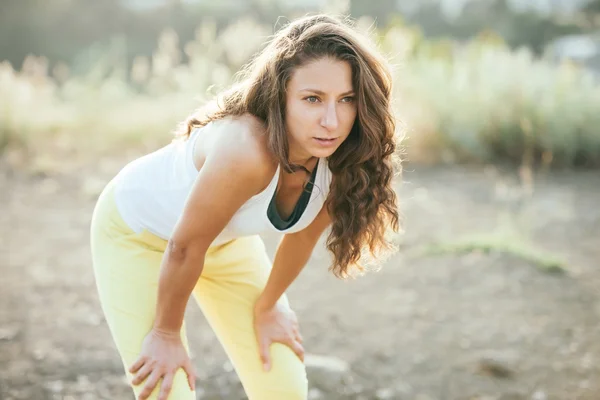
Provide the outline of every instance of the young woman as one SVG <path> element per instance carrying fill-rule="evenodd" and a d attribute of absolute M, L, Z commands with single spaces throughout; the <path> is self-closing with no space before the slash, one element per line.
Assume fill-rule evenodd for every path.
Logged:
<path fill-rule="evenodd" d="M 237 84 L 223 94 L 212 112 L 189 119 L 174 142 L 127 165 L 105 188 L 95 208 L 91 230 L 92 256 L 100 301 L 109 327 L 137 398 L 194 400 L 195 378 L 185 334 L 184 313 L 189 296 L 193 295 L 230 358 L 250 400 L 306 399 L 307 391 L 302 342 L 297 320 L 284 293 L 306 264 L 321 234 L 330 227 L 327 246 L 333 256 L 332 271 L 339 277 L 349 276 L 352 268 L 362 268 L 359 262 L 365 249 L 374 254 L 392 247 L 385 237 L 387 229 L 398 230 L 398 210 L 392 184 L 395 162 L 395 122 L 390 107 L 391 75 L 382 57 L 348 23 L 321 14 L 296 20 L 277 33 L 261 53 L 252 60 Z M 271 264 L 259 235 L 270 230 L 284 234 Z"/>

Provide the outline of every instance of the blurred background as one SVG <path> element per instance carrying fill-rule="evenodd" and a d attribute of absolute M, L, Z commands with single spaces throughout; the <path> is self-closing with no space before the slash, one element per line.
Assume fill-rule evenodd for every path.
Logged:
<path fill-rule="evenodd" d="M 7 211 L 0 214 L 0 399 L 133 399 L 97 301 L 89 253 L 89 224 L 95 200 L 105 184 L 126 162 L 168 143 L 178 122 L 232 81 L 234 75 L 278 28 L 297 16 L 319 12 L 351 16 L 362 31 L 378 44 L 394 68 L 394 107 L 401 123 L 403 170 L 396 183 L 403 219 L 403 233 L 394 239 L 401 250 L 378 271 L 350 281 L 336 280 L 327 270 L 328 256 L 321 245 L 288 295 L 300 319 L 306 347 L 311 399 L 532 400 L 600 399 L 600 144 L 600 0 L 131 0 L 0 0 L 0 205 Z M 243 391 L 233 369 L 195 304 L 188 309 L 188 332 L 198 373 L 198 399 L 244 399 Z M 279 238 L 266 235 L 265 242 L 272 255 Z"/>

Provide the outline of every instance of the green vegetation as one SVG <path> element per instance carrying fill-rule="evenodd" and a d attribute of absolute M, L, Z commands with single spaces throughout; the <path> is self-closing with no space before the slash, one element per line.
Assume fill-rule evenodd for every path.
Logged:
<path fill-rule="evenodd" d="M 535 266 L 541 270 L 550 273 L 563 274 L 568 270 L 565 262 L 556 256 L 537 249 L 532 245 L 527 243 L 521 238 L 509 237 L 501 235 L 476 235 L 456 241 L 436 243 L 431 245 L 426 248 L 424 253 L 428 255 L 463 254 L 477 252 L 489 253 L 496 252 L 507 254 L 528 262 Z"/>
<path fill-rule="evenodd" d="M 515 51 L 509 50 L 496 35 L 485 33 L 463 46 L 446 41 L 431 42 L 416 40 L 403 71 L 399 75 L 398 80 L 406 97 L 403 110 L 407 110 L 406 118 L 413 131 L 413 138 L 422 151 L 434 151 L 439 156 L 446 152 L 459 161 L 491 161 L 506 160 L 529 165 L 540 162 L 563 166 L 600 166 L 600 138 L 597 127 L 600 122 L 600 86 L 591 73 L 571 63 L 553 65 L 546 61 L 534 58 L 531 52 L 526 49 Z"/>
<path fill-rule="evenodd" d="M 483 33 L 469 42 L 460 44 L 447 40 L 426 40 L 418 30 L 395 22 L 384 30 L 370 33 L 392 60 L 396 83 L 395 106 L 406 130 L 404 148 L 409 161 L 510 162 L 529 165 L 540 163 L 562 166 L 600 166 L 600 86 L 591 74 L 572 64 L 554 65 L 536 58 L 527 50 L 512 51 L 496 34 Z M 116 41 L 94 58 L 94 67 L 84 74 L 70 72 L 66 64 L 49 65 L 44 58 L 29 57 L 18 72 L 7 63 L 0 64 L 0 147 L 11 145 L 29 146 L 35 139 L 46 139 L 58 135 L 85 147 L 96 148 L 145 139 L 167 138 L 176 124 L 210 95 L 231 82 L 234 72 L 257 51 L 272 29 L 250 19 L 243 19 L 218 30 L 216 25 L 204 21 L 192 42 L 180 44 L 174 31 L 164 31 L 152 57 L 136 56 L 130 68 L 123 60 L 123 44 Z M 360 20 L 358 25 L 371 26 L 368 20 Z"/>

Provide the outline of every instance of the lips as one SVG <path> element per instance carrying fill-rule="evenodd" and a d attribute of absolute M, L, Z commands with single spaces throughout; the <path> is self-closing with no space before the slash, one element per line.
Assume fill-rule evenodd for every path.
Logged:
<path fill-rule="evenodd" d="M 313 137 L 313 138 L 318 145 L 322 147 L 332 147 L 337 146 L 337 142 L 338 138 L 323 138 Z"/>

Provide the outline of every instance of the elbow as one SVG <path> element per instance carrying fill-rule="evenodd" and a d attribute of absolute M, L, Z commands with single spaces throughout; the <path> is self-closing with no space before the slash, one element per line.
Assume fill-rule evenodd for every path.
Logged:
<path fill-rule="evenodd" d="M 167 245 L 166 252 L 169 259 L 170 260 L 177 263 L 183 263 L 192 259 L 194 260 L 199 257 L 203 258 L 206 253 L 208 247 L 197 243 L 185 243 L 174 239 L 170 239 Z"/>
<path fill-rule="evenodd" d="M 189 246 L 176 240 L 170 239 L 167 245 L 166 252 L 169 258 L 174 261 L 184 261 L 186 257 L 189 252 Z"/>

